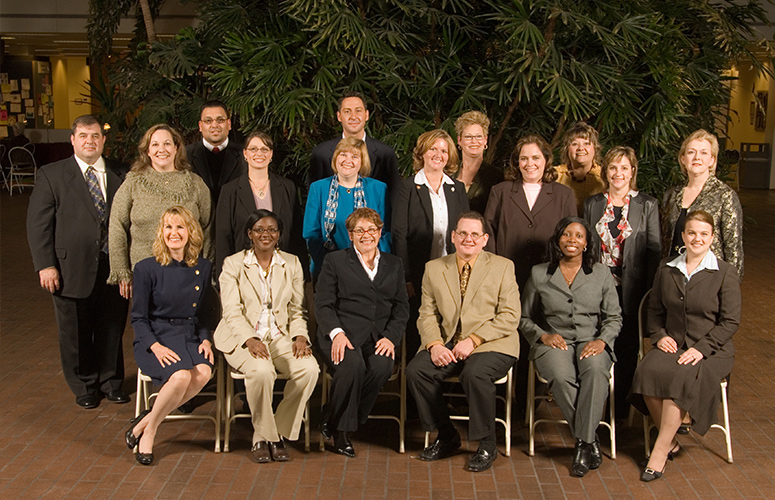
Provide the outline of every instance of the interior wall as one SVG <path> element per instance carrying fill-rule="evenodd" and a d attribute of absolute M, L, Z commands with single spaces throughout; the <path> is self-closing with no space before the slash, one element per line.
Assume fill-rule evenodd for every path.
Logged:
<path fill-rule="evenodd" d="M 740 143 L 745 142 L 761 143 L 770 142 L 775 125 L 775 85 L 764 75 L 758 75 L 756 69 L 749 64 L 742 63 L 735 66 L 732 70 L 732 74 L 737 74 L 738 79 L 732 82 L 730 102 L 730 114 L 731 120 L 727 129 L 729 138 L 726 149 L 739 149 Z M 756 130 L 751 115 L 752 104 L 755 100 L 756 93 L 761 91 L 768 92 L 768 99 L 766 117 L 766 128 L 762 130 Z"/>
<path fill-rule="evenodd" d="M 88 94 L 88 86 L 86 82 L 90 79 L 89 68 L 85 57 L 51 57 L 52 75 L 54 102 L 54 120 L 56 129 L 69 129 L 75 118 L 84 114 L 88 114 L 92 112 L 89 98 L 82 94 Z"/>

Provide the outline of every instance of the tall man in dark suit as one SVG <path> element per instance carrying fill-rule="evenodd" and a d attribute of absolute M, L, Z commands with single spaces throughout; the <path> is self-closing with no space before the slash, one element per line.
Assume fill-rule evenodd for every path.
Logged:
<path fill-rule="evenodd" d="M 469 440 L 479 442 L 478 450 L 470 458 L 466 469 L 475 472 L 489 469 L 497 456 L 495 426 L 496 391 L 494 382 L 504 376 L 517 360 L 519 353 L 519 341 L 517 331 L 521 310 L 519 294 L 512 261 L 482 250 L 488 240 L 483 217 L 475 211 L 460 214 L 452 239 L 457 253 L 427 262 L 422 287 L 422 302 L 418 324 L 422 348 L 407 366 L 407 383 L 415 399 L 423 428 L 427 432 L 438 429 L 438 438 L 419 455 L 421 460 L 434 461 L 449 455 L 461 446 L 460 437 L 451 422 L 441 389 L 442 382 L 447 376 L 458 375 L 469 403 Z"/>
<path fill-rule="evenodd" d="M 202 106 L 200 114 L 199 129 L 202 135 L 202 140 L 186 146 L 187 157 L 192 166 L 192 170 L 202 178 L 210 190 L 212 197 L 212 206 L 216 207 L 220 191 L 224 184 L 242 175 L 247 169 L 241 145 L 229 140 L 229 133 L 231 129 L 231 121 L 225 104 L 220 101 L 214 100 L 205 102 Z"/>
<path fill-rule="evenodd" d="M 101 158 L 105 141 L 101 123 L 89 114 L 76 119 L 72 127 L 71 141 L 75 156 L 45 166 L 40 169 L 29 204 L 27 218 L 28 239 L 35 268 L 38 272 L 41 286 L 52 294 L 59 332 L 60 351 L 64 376 L 76 398 L 76 403 L 83 408 L 97 408 L 103 392 L 112 403 L 126 403 L 130 398 L 121 390 L 124 374 L 123 352 L 121 341 L 127 314 L 128 302 L 120 296 L 118 287 L 105 284 L 110 270 L 107 249 L 108 218 L 114 194 L 123 180 L 124 173 L 119 166 Z"/>
<path fill-rule="evenodd" d="M 389 196 L 393 196 L 398 185 L 400 179 L 395 151 L 388 145 L 367 135 L 365 129 L 369 116 L 365 99 L 361 93 L 352 91 L 345 93 L 339 101 L 339 109 L 337 113 L 337 120 L 342 124 L 343 132 L 342 136 L 322 143 L 315 147 L 312 152 L 310 168 L 308 172 L 308 185 L 317 180 L 332 176 L 333 172 L 331 165 L 332 155 L 341 139 L 349 137 L 354 137 L 365 141 L 367 148 L 371 165 L 370 177 L 374 178 L 383 182 L 387 185 Z"/>

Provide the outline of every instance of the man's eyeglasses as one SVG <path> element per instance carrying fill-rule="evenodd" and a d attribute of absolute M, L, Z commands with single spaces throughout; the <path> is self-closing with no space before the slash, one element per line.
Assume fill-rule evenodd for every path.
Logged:
<path fill-rule="evenodd" d="M 220 125 L 226 124 L 227 118 L 223 117 L 219 117 L 215 119 L 209 118 L 208 118 L 201 120 L 201 122 L 208 126 L 212 124 L 214 122 Z"/>
<path fill-rule="evenodd" d="M 485 235 L 477 232 L 469 233 L 465 231 L 455 231 L 462 240 L 465 240 L 470 236 L 475 243 Z"/>

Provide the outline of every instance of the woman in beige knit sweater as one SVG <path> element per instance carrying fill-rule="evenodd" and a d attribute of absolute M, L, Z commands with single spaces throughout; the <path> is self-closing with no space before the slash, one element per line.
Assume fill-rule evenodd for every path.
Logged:
<path fill-rule="evenodd" d="M 110 267 L 109 284 L 118 284 L 123 297 L 130 298 L 132 294 L 132 271 L 136 263 L 153 255 L 152 246 L 159 220 L 167 209 L 175 205 L 182 205 L 192 212 L 202 227 L 204 235 L 204 256 L 212 260 L 212 246 L 210 234 L 211 212 L 211 200 L 209 191 L 204 181 L 190 170 L 181 135 L 167 124 L 158 124 L 151 127 L 144 135 L 138 147 L 139 155 L 115 196 L 111 208 L 109 227 L 109 245 Z"/>

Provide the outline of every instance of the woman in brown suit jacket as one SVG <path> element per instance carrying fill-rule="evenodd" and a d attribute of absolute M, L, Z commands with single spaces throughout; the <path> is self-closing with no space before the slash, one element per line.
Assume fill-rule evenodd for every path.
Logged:
<path fill-rule="evenodd" d="M 686 251 L 676 258 L 663 261 L 656 274 L 648 308 L 648 329 L 653 347 L 646 355 L 636 370 L 632 391 L 631 401 L 638 409 L 651 415 L 660 431 L 641 480 L 650 481 L 662 477 L 667 460 L 672 458 L 681 450 L 674 436 L 687 412 L 692 418 L 694 431 L 703 435 L 716 420 L 720 395 L 719 382 L 729 375 L 734 361 L 734 348 L 731 338 L 738 329 L 741 311 L 741 299 L 737 269 L 718 258 L 710 250 L 714 235 L 713 217 L 705 211 L 697 210 L 687 215 L 683 235 Z"/>
<path fill-rule="evenodd" d="M 484 215 L 489 227 L 490 235 L 486 250 L 514 261 L 516 278 L 520 291 L 524 291 L 533 266 L 547 261 L 547 245 L 558 222 L 568 216 L 577 216 L 576 199 L 571 189 L 555 182 L 557 175 L 552 165 L 553 157 L 551 147 L 544 139 L 536 135 L 528 135 L 521 138 L 513 150 L 505 176 L 507 180 L 492 188 Z M 521 356 L 517 364 L 517 380 L 526 380 L 528 368 L 527 356 Z M 527 384 L 517 384 L 516 395 L 518 410 L 524 408 Z M 520 352 L 528 352 L 530 347 L 524 337 L 520 336 Z"/>

